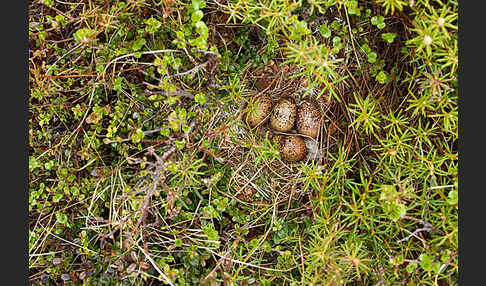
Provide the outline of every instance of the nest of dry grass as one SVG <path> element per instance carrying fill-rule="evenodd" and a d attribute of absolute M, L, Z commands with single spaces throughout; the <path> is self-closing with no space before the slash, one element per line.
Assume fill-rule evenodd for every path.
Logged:
<path fill-rule="evenodd" d="M 348 129 L 343 124 L 343 112 L 338 103 L 332 100 L 326 93 L 319 97 L 320 90 L 313 88 L 308 88 L 305 77 L 296 76 L 301 71 L 295 64 L 285 63 L 286 57 L 281 54 L 262 68 L 255 68 L 250 63 L 242 70 L 242 84 L 248 88 L 239 94 L 238 102 L 219 114 L 227 122 L 226 131 L 222 133 L 217 144 L 219 152 L 215 155 L 232 170 L 229 189 L 234 190 L 234 194 L 226 194 L 242 203 L 250 205 L 254 203 L 256 198 L 261 199 L 261 203 L 269 203 L 278 197 L 278 204 L 284 202 L 290 205 L 291 201 L 305 198 L 304 207 L 309 197 L 302 189 L 302 180 L 303 174 L 301 164 L 315 164 L 324 167 L 329 159 L 329 154 L 334 154 L 342 143 L 348 142 L 348 149 L 351 136 Z M 276 134 L 298 134 L 294 129 L 288 133 L 276 132 L 270 128 L 268 120 L 263 124 L 252 129 L 243 120 L 244 109 L 251 98 L 262 94 L 268 94 L 274 103 L 283 97 L 292 97 L 298 106 L 304 98 L 315 103 L 319 109 L 322 117 L 320 131 L 316 139 L 303 136 L 308 152 L 303 161 L 294 163 L 287 162 L 278 158 L 272 161 L 262 160 L 260 164 L 255 164 L 259 155 L 258 147 L 264 147 L 266 137 L 270 142 Z M 336 92 L 344 94 L 348 92 L 346 82 L 336 84 Z"/>

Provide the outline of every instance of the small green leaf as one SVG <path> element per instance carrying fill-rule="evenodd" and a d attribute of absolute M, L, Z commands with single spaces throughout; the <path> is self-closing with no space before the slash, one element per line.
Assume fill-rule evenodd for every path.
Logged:
<path fill-rule="evenodd" d="M 377 59 L 377 54 L 374 52 L 370 52 L 372 53 L 368 53 L 368 62 L 371 63 L 375 63 Z"/>
<path fill-rule="evenodd" d="M 97 64 L 96 69 L 96 70 L 98 73 L 102 73 L 105 67 L 103 64 Z"/>
<path fill-rule="evenodd" d="M 56 15 L 55 18 L 55 20 L 61 24 L 62 25 L 66 25 L 67 23 L 67 22 L 64 16 L 62 15 Z"/>
<path fill-rule="evenodd" d="M 377 16 L 373 16 L 371 19 L 371 23 L 374 25 L 377 25 L 378 23 L 378 17 Z"/>
<path fill-rule="evenodd" d="M 402 254 L 400 254 L 396 256 L 396 265 L 400 265 L 404 263 L 404 258 Z"/>
<path fill-rule="evenodd" d="M 323 24 L 322 26 L 321 24 L 320 31 L 321 35 L 325 38 L 329 38 L 331 35 L 331 30 L 326 26 L 328 25 Z"/>
<path fill-rule="evenodd" d="M 144 38 L 139 38 L 141 39 L 135 40 L 132 44 L 132 50 L 134 51 L 138 51 L 145 45 L 146 41 Z"/>
<path fill-rule="evenodd" d="M 196 30 L 197 33 L 203 36 L 205 36 L 206 39 L 208 34 L 208 29 L 206 24 L 202 21 L 197 21 L 199 22 L 196 22 L 194 26 L 195 26 Z"/>
<path fill-rule="evenodd" d="M 202 105 L 204 105 L 206 102 L 206 98 L 204 94 L 200 93 L 199 93 L 195 95 L 195 98 L 194 98 L 196 102 Z"/>
<path fill-rule="evenodd" d="M 397 202 L 393 203 L 392 204 L 392 210 L 391 218 L 397 220 L 401 217 L 405 215 L 406 215 L 406 206 L 400 203 L 395 203 Z"/>
<path fill-rule="evenodd" d="M 428 271 L 437 272 L 439 267 L 440 267 L 439 263 L 433 261 L 433 257 L 427 254 L 421 254 L 419 257 L 420 262 L 420 266 L 426 271 Z"/>
<path fill-rule="evenodd" d="M 54 0 L 42 0 L 42 3 L 45 4 L 45 5 L 50 7 L 54 5 Z"/>
<path fill-rule="evenodd" d="M 49 161 L 45 163 L 44 162 L 44 167 L 46 170 L 50 170 L 54 167 L 55 163 L 55 162 L 51 160 L 52 161 Z"/>
<path fill-rule="evenodd" d="M 409 262 L 411 263 L 408 263 L 406 267 L 406 271 L 409 273 L 411 273 L 418 267 L 417 263 L 413 262 Z"/>
<path fill-rule="evenodd" d="M 73 36 L 74 40 L 79 43 L 86 43 L 90 41 L 91 41 L 91 37 L 94 36 L 94 32 L 92 29 L 88 28 L 82 28 L 78 30 L 73 34 Z"/>
<path fill-rule="evenodd" d="M 201 10 L 197 10 L 192 13 L 191 18 L 192 22 L 195 23 L 199 21 L 203 18 L 204 15 L 202 11 Z"/>
<path fill-rule="evenodd" d="M 381 35 L 382 39 L 387 41 L 389 43 L 393 43 L 394 39 L 395 39 L 396 35 L 395 33 L 382 33 Z"/>
<path fill-rule="evenodd" d="M 68 218 L 66 214 L 59 212 L 61 211 L 56 211 L 56 216 L 57 222 L 59 222 L 61 224 L 66 225 L 66 224 L 68 220 Z"/>
<path fill-rule="evenodd" d="M 131 138 L 133 143 L 137 143 L 141 141 L 145 136 L 145 135 L 141 129 L 137 129 L 135 133 L 133 134 Z"/>
<path fill-rule="evenodd" d="M 452 189 L 449 193 L 447 203 L 450 205 L 456 205 L 458 202 L 458 193 L 457 189 Z"/>
<path fill-rule="evenodd" d="M 384 84 L 387 80 L 387 76 L 385 72 L 383 71 L 381 71 L 377 74 L 376 79 L 379 83 Z"/>
<path fill-rule="evenodd" d="M 352 0 L 350 1 L 346 1 L 345 3 L 348 8 L 348 11 L 350 15 L 355 15 L 360 16 L 360 8 L 358 6 L 358 2 L 356 0 Z"/>
<path fill-rule="evenodd" d="M 178 117 L 181 119 L 185 119 L 187 116 L 187 110 L 185 108 L 181 108 L 178 112 Z"/>
<path fill-rule="evenodd" d="M 333 48 L 337 50 L 338 52 L 342 47 L 343 45 L 341 41 L 341 38 L 337 36 L 335 36 L 332 41 L 333 43 Z"/>
<path fill-rule="evenodd" d="M 64 196 L 63 193 L 59 193 L 57 194 L 52 197 L 52 201 L 55 203 L 58 203 L 63 197 Z"/>
<path fill-rule="evenodd" d="M 145 30 L 151 34 L 153 34 L 159 30 L 161 28 L 162 24 L 161 22 L 154 18 L 150 18 L 144 21 L 144 22 L 146 25 Z"/>
<path fill-rule="evenodd" d="M 296 32 L 300 35 L 305 35 L 310 33 L 310 30 L 308 29 L 307 24 L 305 21 L 298 21 L 296 25 Z"/>
<path fill-rule="evenodd" d="M 206 2 L 203 0 L 192 0 L 192 6 L 194 9 L 195 10 L 199 10 L 204 8 L 205 6 L 206 8 Z"/>
<path fill-rule="evenodd" d="M 184 148 L 185 144 L 185 140 L 177 140 L 175 141 L 176 147 L 178 150 L 182 150 Z"/>
<path fill-rule="evenodd" d="M 116 78 L 115 78 L 113 86 L 113 90 L 118 91 L 120 91 L 122 88 L 123 79 L 122 77 L 118 77 Z"/>
<path fill-rule="evenodd" d="M 29 160 L 29 170 L 32 171 L 37 168 L 42 168 L 41 164 L 33 157 L 30 157 Z"/>
<path fill-rule="evenodd" d="M 340 29 L 341 25 L 337 20 L 334 20 L 331 24 L 331 28 L 337 31 Z"/>
<path fill-rule="evenodd" d="M 361 46 L 361 47 L 363 51 L 367 54 L 371 53 L 371 50 L 368 44 L 366 44 L 366 43 Z"/>
<path fill-rule="evenodd" d="M 166 128 L 165 128 L 161 130 L 160 133 L 161 135 L 165 136 L 169 136 L 170 134 L 170 129 Z"/>
<path fill-rule="evenodd" d="M 384 17 L 382 16 L 375 16 L 371 18 L 371 23 L 376 26 L 380 29 L 382 29 L 387 25 L 384 22 Z"/>

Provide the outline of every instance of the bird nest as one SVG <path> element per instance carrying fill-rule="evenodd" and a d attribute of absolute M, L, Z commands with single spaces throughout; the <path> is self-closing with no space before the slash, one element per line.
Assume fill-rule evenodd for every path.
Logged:
<path fill-rule="evenodd" d="M 257 201 L 267 203 L 276 199 L 281 200 L 288 200 L 292 197 L 296 199 L 305 195 L 307 191 L 302 188 L 302 178 L 304 174 L 302 164 L 319 168 L 325 168 L 330 153 L 336 153 L 338 147 L 346 136 L 344 129 L 341 125 L 342 112 L 325 91 L 320 97 L 320 90 L 316 88 L 309 88 L 305 78 L 296 76 L 300 71 L 298 67 L 290 63 L 283 64 L 284 57 L 275 59 L 263 68 L 253 68 L 251 64 L 247 65 L 243 71 L 242 81 L 245 89 L 239 93 L 235 104 L 227 105 L 225 113 L 220 115 L 226 120 L 225 131 L 219 136 L 217 156 L 232 170 L 230 182 L 231 196 L 244 204 L 251 204 Z M 322 117 L 318 136 L 314 138 L 303 136 L 307 149 L 306 157 L 299 162 L 292 163 L 284 161 L 274 153 L 279 151 L 274 136 L 280 134 L 299 135 L 295 129 L 285 133 L 272 131 L 268 120 L 254 128 L 250 128 L 244 119 L 245 109 L 251 98 L 263 94 L 269 95 L 274 103 L 283 97 L 291 97 L 298 107 L 304 99 L 314 103 L 319 110 Z M 336 86 L 337 92 L 345 87 Z"/>

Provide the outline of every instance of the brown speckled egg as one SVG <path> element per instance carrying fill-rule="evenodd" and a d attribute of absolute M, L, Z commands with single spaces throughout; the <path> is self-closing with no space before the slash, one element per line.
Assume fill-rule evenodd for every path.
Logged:
<path fill-rule="evenodd" d="M 297 110 L 295 103 L 291 99 L 283 98 L 277 102 L 273 109 L 272 114 L 270 120 L 271 127 L 276 131 L 285 132 L 289 131 L 293 128 L 295 121 Z"/>
<path fill-rule="evenodd" d="M 303 101 L 299 107 L 297 112 L 296 127 L 298 133 L 314 138 L 316 138 L 318 134 L 320 128 L 321 120 L 321 116 L 320 112 L 317 107 L 313 104 L 307 101 Z"/>
<path fill-rule="evenodd" d="M 272 105 L 272 101 L 269 95 L 265 94 L 255 97 L 253 97 L 251 102 L 248 107 L 249 111 L 247 112 L 246 119 L 247 123 L 252 127 L 259 125 L 265 121 L 268 117 L 271 111 Z"/>
<path fill-rule="evenodd" d="M 296 162 L 302 160 L 306 156 L 307 152 L 307 148 L 305 143 L 302 137 L 294 135 L 281 135 L 279 140 L 280 150 L 282 159 L 291 162 Z"/>

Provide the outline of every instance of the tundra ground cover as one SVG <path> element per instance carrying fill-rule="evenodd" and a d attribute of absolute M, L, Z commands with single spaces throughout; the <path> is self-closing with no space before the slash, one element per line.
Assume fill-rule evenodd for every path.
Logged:
<path fill-rule="evenodd" d="M 330 1 L 253 0 L 81 1 L 40 0 L 29 2 L 29 279 L 33 284 L 114 285 L 325 285 L 456 285 L 458 277 L 457 226 L 458 99 L 457 78 L 457 1 L 422 0 Z M 281 159 L 277 145 L 265 125 L 251 129 L 242 118 L 255 91 L 276 98 L 288 94 L 317 101 L 324 117 L 320 135 L 311 149 L 311 158 L 291 164 Z"/>

